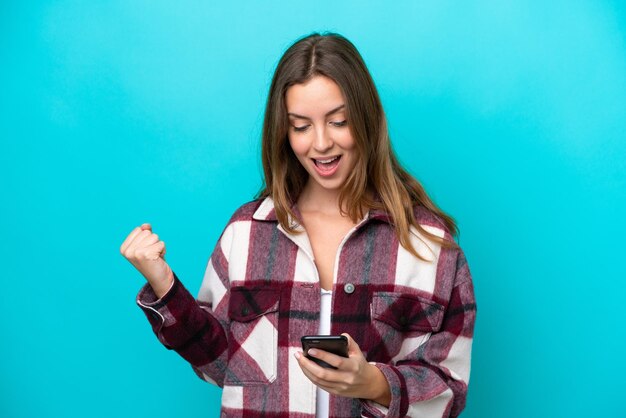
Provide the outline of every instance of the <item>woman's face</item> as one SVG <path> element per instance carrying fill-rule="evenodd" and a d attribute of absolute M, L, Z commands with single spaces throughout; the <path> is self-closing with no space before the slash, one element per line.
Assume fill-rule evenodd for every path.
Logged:
<path fill-rule="evenodd" d="M 315 76 L 305 83 L 293 85 L 287 90 L 285 99 L 290 124 L 288 134 L 289 142 L 292 149 L 299 161 L 309 174 L 308 187 L 339 191 L 356 164 L 357 154 L 346 116 L 345 101 L 338 85 L 328 77 L 322 76 Z"/>

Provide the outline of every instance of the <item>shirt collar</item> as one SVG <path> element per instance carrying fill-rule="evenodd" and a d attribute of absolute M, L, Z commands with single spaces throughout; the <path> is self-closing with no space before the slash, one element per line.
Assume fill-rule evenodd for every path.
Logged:
<path fill-rule="evenodd" d="M 273 198 L 267 196 L 261 203 L 254 213 L 252 217 L 254 220 L 263 221 L 277 221 Z M 391 223 L 390 216 L 385 210 L 381 209 L 370 209 L 365 216 L 364 220 L 378 220 L 383 221 L 387 223 Z"/>
<path fill-rule="evenodd" d="M 252 217 L 254 220 L 263 221 L 277 221 L 276 213 L 275 212 L 273 199 L 270 197 L 266 197 L 257 208 Z"/>

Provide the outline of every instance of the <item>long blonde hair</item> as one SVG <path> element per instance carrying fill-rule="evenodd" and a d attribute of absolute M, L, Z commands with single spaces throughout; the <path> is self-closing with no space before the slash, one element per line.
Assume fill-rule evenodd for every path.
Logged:
<path fill-rule="evenodd" d="M 296 219 L 292 209 L 307 181 L 309 175 L 296 158 L 288 142 L 288 132 L 289 124 L 284 96 L 288 88 L 294 85 L 303 83 L 318 75 L 329 77 L 339 86 L 345 99 L 347 120 L 359 157 L 353 170 L 342 187 L 339 200 L 340 208 L 347 208 L 345 212 L 355 223 L 370 209 L 383 209 L 388 213 L 401 245 L 420 259 L 424 259 L 410 243 L 410 226 L 415 227 L 421 234 L 446 247 L 455 247 L 454 241 L 443 239 L 429 232 L 417 223 L 414 213 L 414 205 L 420 205 L 439 219 L 452 236 L 456 236 L 458 231 L 454 220 L 437 207 L 424 190 L 423 186 L 400 165 L 392 149 L 385 116 L 377 90 L 364 62 L 354 45 L 341 35 L 332 33 L 322 34 L 314 33 L 297 41 L 289 47 L 280 60 L 273 77 L 266 105 L 262 137 L 262 161 L 265 179 L 265 184 L 257 197 L 272 197 L 277 218 L 284 230 L 294 233 L 296 228 L 289 223 L 289 217 Z"/>

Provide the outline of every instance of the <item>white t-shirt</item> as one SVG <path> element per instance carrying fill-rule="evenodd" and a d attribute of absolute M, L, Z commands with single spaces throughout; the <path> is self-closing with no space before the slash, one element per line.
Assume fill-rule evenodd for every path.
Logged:
<path fill-rule="evenodd" d="M 329 335 L 330 331 L 331 307 L 332 291 L 323 289 L 321 289 L 320 325 L 319 330 L 319 335 Z M 329 393 L 319 388 L 317 388 L 316 407 L 316 418 L 329 418 Z"/>

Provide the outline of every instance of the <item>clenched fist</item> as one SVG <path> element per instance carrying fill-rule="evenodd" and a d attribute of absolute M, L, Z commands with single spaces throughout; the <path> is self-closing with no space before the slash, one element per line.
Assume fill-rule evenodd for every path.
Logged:
<path fill-rule="evenodd" d="M 159 240 L 158 235 L 153 233 L 150 224 L 143 224 L 139 227 L 136 227 L 127 237 L 122 244 L 120 250 L 121 254 L 145 277 L 153 289 L 157 297 L 161 298 L 169 289 L 174 279 L 173 273 L 171 269 L 164 259 L 165 251 L 165 243 Z"/>

